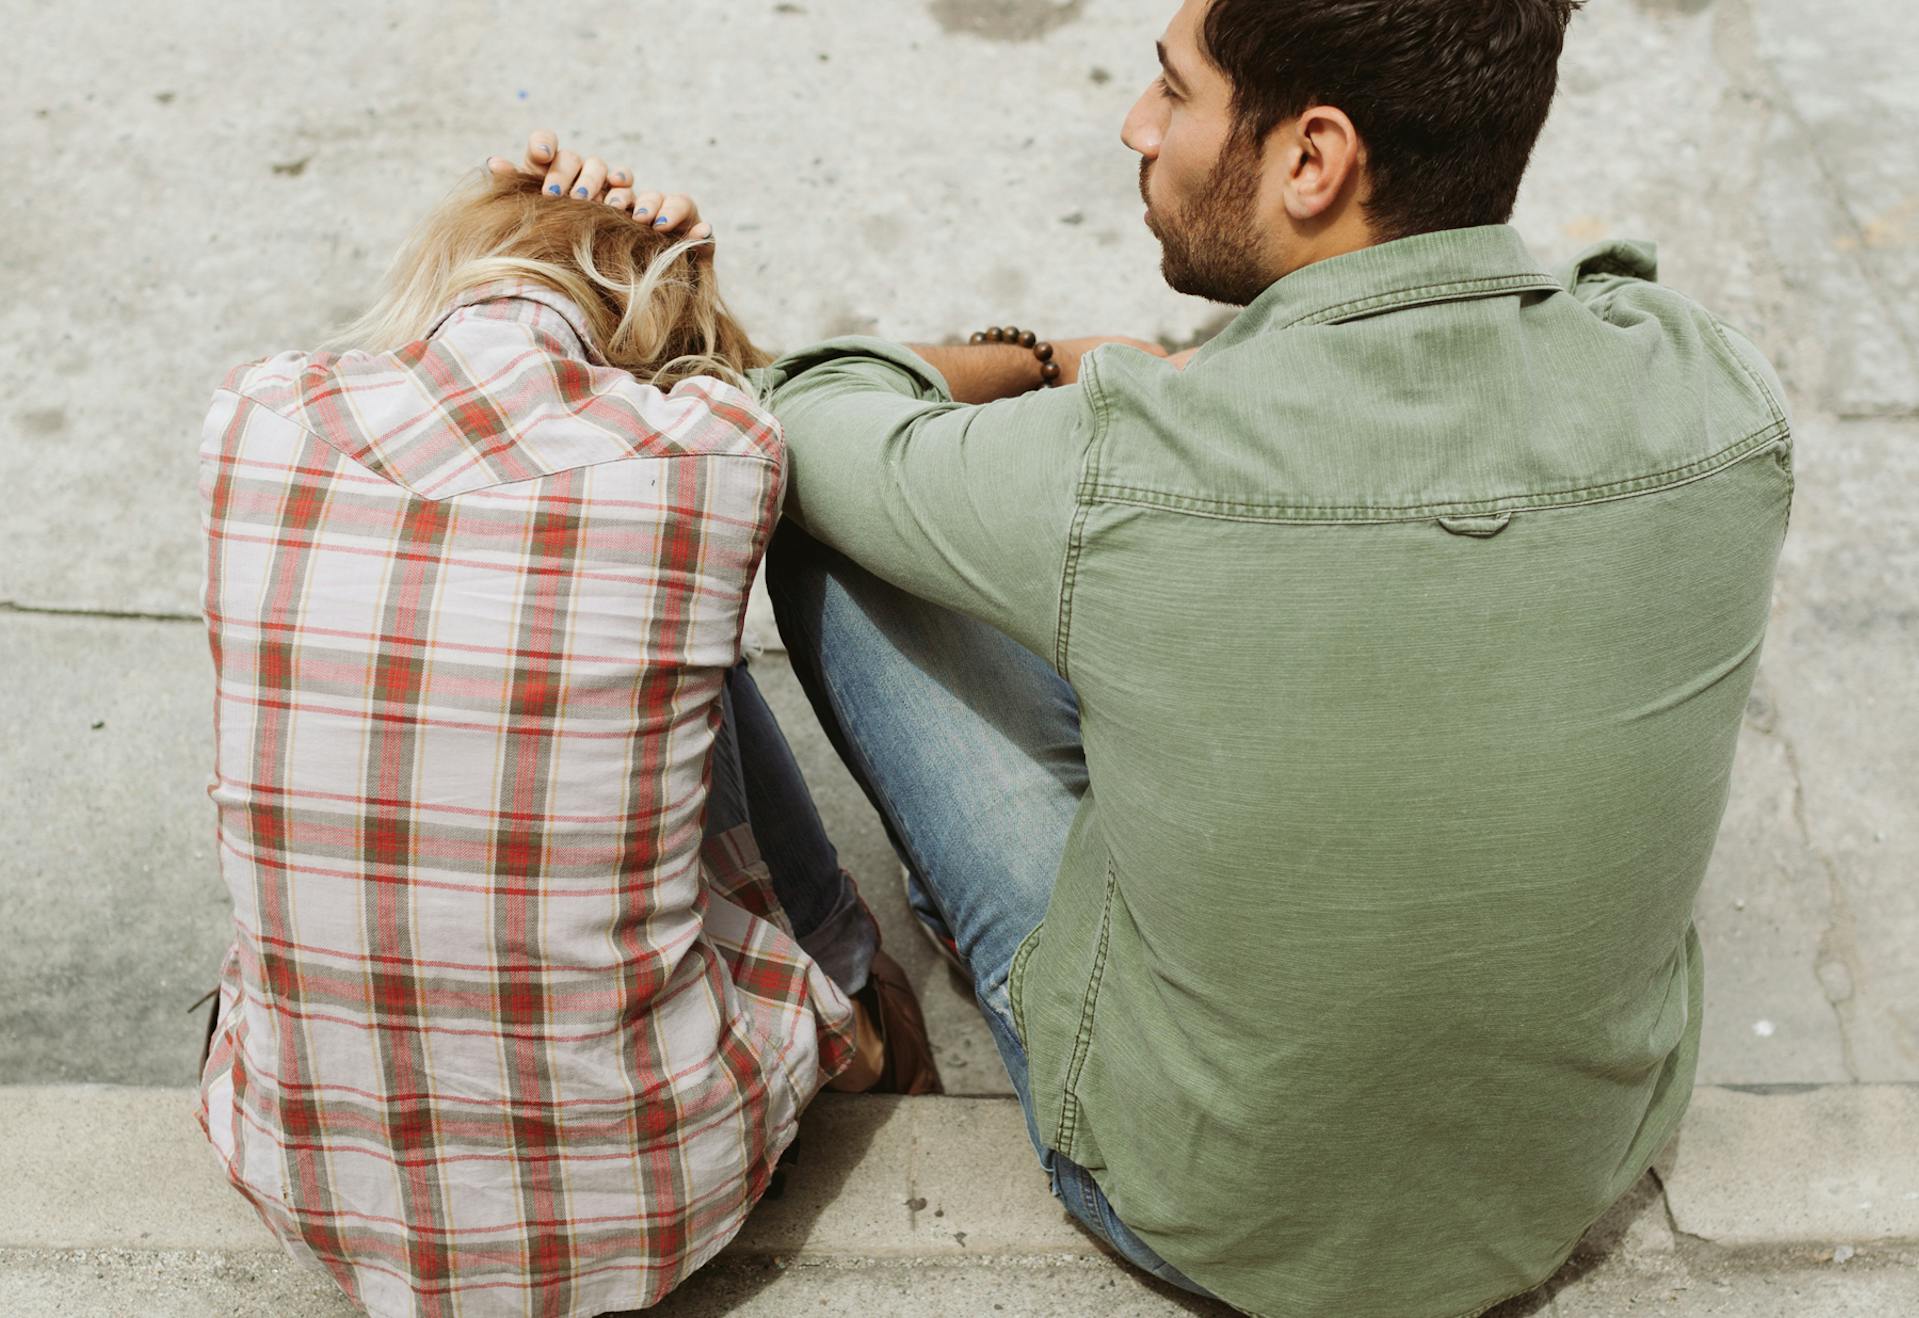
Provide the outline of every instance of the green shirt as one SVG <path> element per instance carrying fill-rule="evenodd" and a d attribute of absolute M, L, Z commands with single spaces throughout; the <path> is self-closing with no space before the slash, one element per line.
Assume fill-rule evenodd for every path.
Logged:
<path fill-rule="evenodd" d="M 1079 695 L 1090 781 L 1043 925 L 1019 949 L 1011 986 L 1042 1138 L 1094 1172 L 1124 1221 L 1159 1254 L 1236 1306 L 1272 1315 L 1447 1315 L 1474 1312 L 1545 1278 L 1674 1134 L 1691 1090 L 1701 1022 L 1701 950 L 1689 915 L 1725 805 L 1737 731 L 1760 648 L 1791 492 L 1789 425 L 1776 376 L 1749 342 L 1655 278 L 1650 246 L 1602 244 L 1559 275 L 1544 274 L 1509 227 L 1420 234 L 1308 266 L 1272 284 L 1184 369 L 1118 344 L 1088 354 L 1079 383 L 980 406 L 956 405 L 938 372 L 898 344 L 840 337 L 780 360 L 769 374 L 791 456 L 790 514 L 823 540 L 902 588 L 990 622 L 1052 661 Z"/>

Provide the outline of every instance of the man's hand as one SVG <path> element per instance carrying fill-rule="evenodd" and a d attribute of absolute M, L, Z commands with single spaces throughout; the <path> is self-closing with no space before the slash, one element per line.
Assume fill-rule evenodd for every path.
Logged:
<path fill-rule="evenodd" d="M 637 190 L 632 172 L 625 167 L 611 168 L 599 156 L 583 157 L 559 146 L 556 135 L 550 130 L 537 130 L 529 136 L 523 161 L 517 166 L 500 156 L 488 157 L 487 167 L 496 174 L 520 173 L 542 178 L 546 194 L 598 201 L 629 212 L 638 220 L 652 219 L 653 226 L 663 233 L 695 238 L 712 238 L 712 225 L 702 220 L 696 203 L 686 194 L 665 194 L 656 190 Z"/>
<path fill-rule="evenodd" d="M 905 345 L 941 372 L 956 402 L 976 404 L 1019 395 L 1043 385 L 1041 366 L 1031 349 L 1012 344 L 990 342 L 958 345 Z M 1165 350 L 1157 344 L 1127 336 L 1107 335 L 1050 341 L 1055 351 L 1051 360 L 1061 366 L 1056 385 L 1076 384 L 1084 354 L 1103 344 L 1116 343 L 1136 348 L 1155 356 L 1166 357 Z"/>

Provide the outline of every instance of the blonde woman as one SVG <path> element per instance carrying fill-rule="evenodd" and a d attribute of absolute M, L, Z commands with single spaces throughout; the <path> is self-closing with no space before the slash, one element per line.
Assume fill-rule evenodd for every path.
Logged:
<path fill-rule="evenodd" d="M 651 1305 L 726 1244 L 763 1190 L 802 1109 L 823 1084 L 922 1092 L 938 1087 L 918 1008 L 825 836 L 783 738 L 739 660 L 745 600 L 783 498 L 786 453 L 747 373 L 767 361 L 726 309 L 691 205 L 662 224 L 590 191 L 555 200 L 544 178 L 506 169 L 463 186 L 423 223 L 397 261 L 377 304 L 328 350 L 282 353 L 233 369 L 215 395 L 201 445 L 207 624 L 217 677 L 215 801 L 235 924 L 202 1077 L 201 1121 L 231 1180 L 292 1252 L 321 1266 L 369 1314 L 588 1314 Z"/>

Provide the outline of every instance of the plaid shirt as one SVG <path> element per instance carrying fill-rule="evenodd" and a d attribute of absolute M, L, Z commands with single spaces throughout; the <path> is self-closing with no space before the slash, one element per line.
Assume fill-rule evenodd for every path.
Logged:
<path fill-rule="evenodd" d="M 652 1304 L 730 1240 L 761 1193 L 806 1101 L 850 1056 L 850 1006 L 793 940 L 745 830 L 702 842 L 707 766 L 725 670 L 736 661 L 749 585 L 780 505 L 785 461 L 777 423 L 742 391 L 707 377 L 662 392 L 605 363 L 567 298 L 512 281 L 461 296 L 427 338 L 390 353 L 283 354 L 235 369 L 215 396 L 200 451 L 208 557 L 205 608 L 217 678 L 215 803 L 235 926 L 200 1118 L 231 1179 L 294 1255 L 314 1259 L 372 1314 L 584 1314 Z"/>

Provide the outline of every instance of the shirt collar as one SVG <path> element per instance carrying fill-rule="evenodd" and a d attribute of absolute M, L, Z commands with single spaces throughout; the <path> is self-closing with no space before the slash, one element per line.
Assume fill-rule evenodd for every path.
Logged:
<path fill-rule="evenodd" d="M 1226 346 L 1260 332 L 1336 322 L 1417 305 L 1524 291 L 1560 291 L 1565 285 L 1542 270 L 1514 229 L 1506 224 L 1428 232 L 1367 247 L 1304 266 L 1274 282 L 1256 298 L 1208 345 Z"/>
<path fill-rule="evenodd" d="M 521 318 L 537 325 L 595 365 L 610 365 L 595 342 L 583 311 L 572 299 L 544 284 L 521 278 L 505 278 L 475 287 L 460 294 L 443 309 L 423 338 L 430 338 L 450 316 L 464 307 L 508 299 L 531 303 Z"/>

